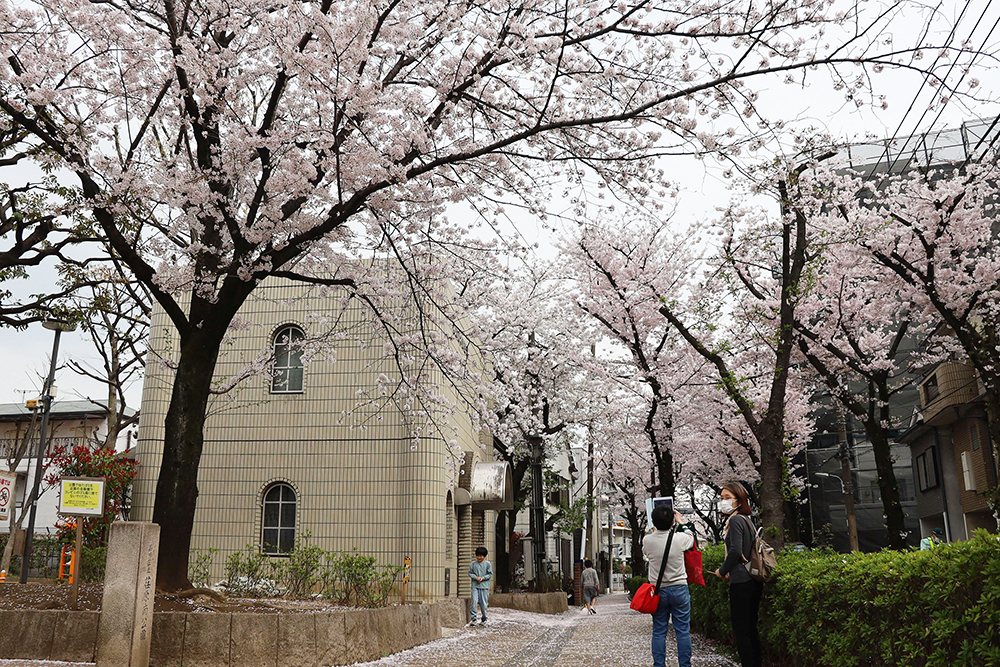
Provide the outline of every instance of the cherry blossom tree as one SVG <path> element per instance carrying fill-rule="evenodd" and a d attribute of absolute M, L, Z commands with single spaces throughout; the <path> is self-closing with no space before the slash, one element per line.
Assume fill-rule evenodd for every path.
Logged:
<path fill-rule="evenodd" d="M 784 208 L 779 219 L 771 220 L 765 208 L 740 198 L 723 212 L 722 256 L 714 273 L 682 294 L 660 293 L 660 313 L 691 347 L 715 368 L 715 376 L 751 435 L 759 461 L 755 461 L 759 474 L 761 518 L 776 549 L 782 547 L 785 537 L 785 492 L 788 482 L 785 460 L 794 452 L 787 428 L 787 410 L 795 379 L 793 368 L 796 350 L 794 324 L 809 258 L 807 219 L 802 211 L 786 205 L 808 164 L 790 168 L 788 176 L 775 183 Z M 731 335 L 725 336 L 718 325 L 725 311 L 725 301 L 719 294 L 731 294 Z"/>
<path fill-rule="evenodd" d="M 0 4 L 0 38 L 6 60 L 0 78 L 0 129 L 19 138 L 7 151 L 30 155 L 41 166 L 72 176 L 77 191 L 66 202 L 93 217 L 109 245 L 170 318 L 181 337 L 153 517 L 162 527 L 157 585 L 168 590 L 187 587 L 187 564 L 206 409 L 219 348 L 238 309 L 267 276 L 303 277 L 352 290 L 366 282 L 358 258 L 382 257 L 412 267 L 411 258 L 476 242 L 465 222 L 449 222 L 442 212 L 456 201 L 472 202 L 490 221 L 502 201 L 540 212 L 549 182 L 591 173 L 617 193 L 640 197 L 658 188 L 652 157 L 678 150 L 752 148 L 763 141 L 754 121 L 720 128 L 723 113 L 755 115 L 753 76 L 787 76 L 824 66 L 850 101 L 868 99 L 868 78 L 856 67 L 917 69 L 912 57 L 924 46 L 887 44 L 888 24 L 908 3 L 839 5 L 829 0 L 795 0 L 778 4 L 677 3 L 670 0 L 576 0 L 558 7 L 538 0 L 398 0 L 259 3 L 253 0 L 134 3 L 46 0 Z M 422 294 L 425 280 L 443 279 L 448 262 L 428 262 L 405 283 Z M 703 114 L 717 124 L 698 127 Z"/>
<path fill-rule="evenodd" d="M 998 170 L 992 145 L 976 147 L 986 158 L 964 164 L 919 169 L 885 179 L 875 189 L 858 177 L 842 177 L 845 195 L 837 208 L 842 224 L 858 236 L 861 246 L 883 267 L 898 277 L 902 295 L 943 327 L 936 339 L 946 350 L 957 347 L 975 367 L 983 388 L 990 435 L 987 452 L 996 465 L 996 454 L 991 450 L 1000 439 L 1000 337 L 996 324 L 1000 309 L 1000 248 L 997 241 L 996 207 Z"/>
<path fill-rule="evenodd" d="M 916 343 L 928 335 L 933 324 L 925 310 L 917 307 L 898 277 L 871 257 L 854 229 L 844 227 L 838 207 L 845 192 L 828 184 L 845 180 L 836 163 L 818 165 L 800 175 L 798 195 L 785 204 L 801 212 L 809 220 L 811 241 L 809 273 L 812 277 L 803 287 L 803 296 L 794 322 L 800 350 L 832 396 L 862 424 L 873 450 L 889 548 L 907 548 L 905 518 L 893 464 L 890 433 L 905 416 L 892 409 L 902 392 L 913 389 L 918 369 L 933 359 L 916 351 Z M 852 193 L 860 182 L 848 177 Z"/>
<path fill-rule="evenodd" d="M 589 345 L 582 337 L 589 333 L 572 310 L 563 307 L 565 286 L 545 268 L 528 264 L 495 280 L 484 281 L 472 301 L 478 303 L 470 322 L 470 337 L 477 341 L 484 357 L 491 361 L 489 414 L 483 417 L 494 433 L 493 448 L 500 458 L 511 465 L 515 509 L 505 512 L 508 542 L 515 530 L 519 508 L 529 505 L 529 496 L 537 480 L 529 479 L 532 465 L 539 466 L 568 450 L 580 433 L 604 415 L 603 392 L 585 366 Z M 506 570 L 498 570 L 498 583 L 505 586 L 510 582 L 503 577 L 513 571 L 512 562 Z M 542 515 L 532 519 L 532 534 L 539 529 Z M 558 515 L 544 523 L 553 524 L 561 519 Z"/>
<path fill-rule="evenodd" d="M 733 403 L 714 367 L 663 313 L 665 294 L 677 300 L 691 294 L 697 277 L 713 265 L 693 255 L 690 237 L 671 232 L 671 221 L 660 222 L 637 214 L 615 224 L 605 219 L 602 225 L 586 225 L 577 237 L 566 243 L 564 271 L 576 276 L 579 286 L 578 306 L 598 323 L 612 346 L 623 351 L 622 357 L 605 360 L 605 373 L 619 384 L 619 390 L 632 398 L 631 408 L 616 411 L 631 418 L 620 427 L 619 442 L 607 445 L 606 457 L 615 462 L 617 452 L 628 461 L 655 472 L 645 491 L 674 496 L 682 489 L 718 488 L 731 478 L 756 482 L 761 475 L 762 457 L 756 434 Z M 759 379 L 771 376 L 765 351 L 769 336 L 752 331 L 755 326 L 771 331 L 756 310 L 726 327 L 723 314 L 728 288 L 719 281 L 697 288 L 701 293 L 714 295 L 709 308 L 696 308 L 712 325 L 701 328 L 707 338 L 727 350 L 726 366 L 746 380 L 739 392 L 756 406 L 767 400 L 767 384 Z M 807 402 L 795 376 L 783 409 L 785 415 L 794 414 L 780 436 L 793 448 L 800 447 L 808 437 Z M 617 485 L 629 495 L 637 486 L 644 501 L 645 474 L 639 486 L 628 475 Z M 784 484 L 787 476 L 782 463 L 778 478 Z M 643 405 L 641 419 L 635 413 Z"/>
<path fill-rule="evenodd" d="M 625 351 L 624 360 L 607 360 L 607 374 L 645 405 L 642 416 L 633 415 L 651 455 L 658 495 L 673 496 L 675 487 L 675 457 L 672 451 L 673 403 L 676 391 L 687 379 L 683 370 L 689 371 L 682 356 L 687 348 L 678 345 L 678 337 L 658 313 L 658 294 L 672 293 L 687 277 L 690 258 L 683 240 L 670 235 L 666 226 L 655 227 L 605 224 L 583 226 L 578 236 L 567 241 L 564 250 L 565 271 L 576 279 L 579 291 L 575 305 L 598 324 L 601 332 L 617 348 Z"/>

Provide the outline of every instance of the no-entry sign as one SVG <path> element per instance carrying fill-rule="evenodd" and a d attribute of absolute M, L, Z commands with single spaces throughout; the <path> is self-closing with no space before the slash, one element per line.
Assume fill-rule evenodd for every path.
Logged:
<path fill-rule="evenodd" d="M 16 474 L 3 471 L 0 471 L 0 521 L 9 521 L 11 512 L 14 505 L 14 496 L 16 481 Z"/>

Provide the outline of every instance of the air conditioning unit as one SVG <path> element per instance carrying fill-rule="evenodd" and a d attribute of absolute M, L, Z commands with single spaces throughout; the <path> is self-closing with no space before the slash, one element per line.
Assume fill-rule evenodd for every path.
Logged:
<path fill-rule="evenodd" d="M 970 491 L 977 491 L 975 477 L 972 465 L 972 451 L 965 451 L 961 453 L 961 458 L 963 477 L 965 490 Z"/>

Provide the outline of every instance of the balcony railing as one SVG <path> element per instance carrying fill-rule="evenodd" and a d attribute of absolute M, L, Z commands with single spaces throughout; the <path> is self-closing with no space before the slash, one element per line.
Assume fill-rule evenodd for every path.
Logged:
<path fill-rule="evenodd" d="M 53 451 L 61 447 L 67 449 L 71 449 L 78 446 L 93 444 L 93 441 L 85 437 L 56 437 L 49 440 L 46 454 L 46 458 L 50 457 Z M 0 456 L 9 460 L 23 443 L 23 439 L 17 439 L 8 438 L 4 439 L 0 439 Z M 28 446 L 23 458 L 33 458 L 38 449 L 39 443 L 37 437 L 29 440 Z"/>

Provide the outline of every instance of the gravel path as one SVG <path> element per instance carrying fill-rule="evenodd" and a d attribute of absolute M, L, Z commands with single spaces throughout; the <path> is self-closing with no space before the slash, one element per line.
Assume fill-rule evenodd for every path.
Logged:
<path fill-rule="evenodd" d="M 451 636 L 373 662 L 357 664 L 353 667 L 578 667 L 585 665 L 604 667 L 638 667 L 651 664 L 650 646 L 651 616 L 631 611 L 624 593 L 601 598 L 595 616 L 573 608 L 560 615 L 543 615 L 491 607 L 486 627 L 467 627 L 453 632 Z M 693 667 L 736 667 L 735 663 L 717 653 L 706 639 L 693 635 Z M 671 630 L 667 638 L 667 666 L 676 665 L 676 644 Z"/>

